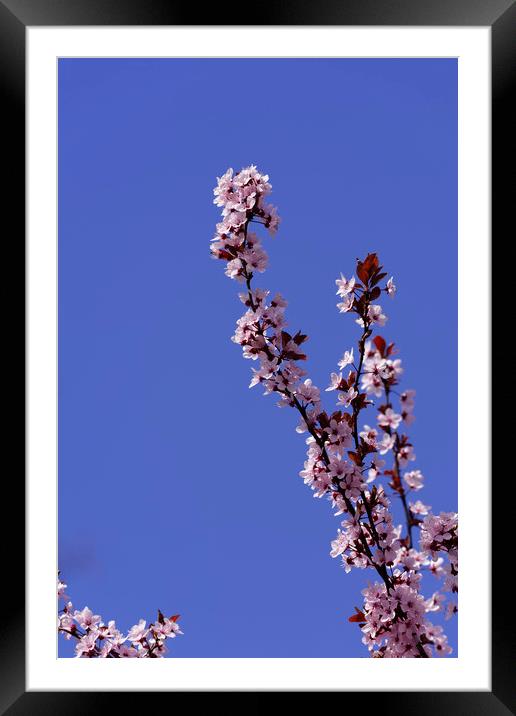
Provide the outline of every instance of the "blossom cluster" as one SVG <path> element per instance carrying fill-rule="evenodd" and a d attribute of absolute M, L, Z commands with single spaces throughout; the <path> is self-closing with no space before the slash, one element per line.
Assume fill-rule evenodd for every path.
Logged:
<path fill-rule="evenodd" d="M 360 624 L 362 639 L 373 657 L 387 658 L 443 656 L 452 652 L 442 628 L 431 623 L 427 614 L 445 610 L 446 592 L 457 592 L 457 514 L 445 512 L 436 518 L 422 501 L 409 502 L 407 497 L 423 488 L 424 475 L 410 464 L 416 460 L 413 446 L 405 430 L 414 420 L 415 390 L 398 391 L 398 386 L 403 370 L 395 345 L 373 331 L 387 323 L 387 315 L 378 301 L 382 295 L 393 298 L 397 291 L 393 277 L 388 277 L 374 252 L 357 262 L 356 275 L 336 279 L 339 312 L 353 314 L 361 332 L 357 345 L 345 351 L 325 391 L 337 394 L 333 412 L 323 408 L 321 393 L 299 364 L 307 358 L 303 347 L 308 335 L 288 332 L 285 316 L 286 301 L 282 296 L 253 286 L 254 273 L 264 271 L 269 259 L 250 224 L 262 224 L 273 234 L 280 222 L 275 208 L 264 201 L 272 189 L 268 178 L 252 166 L 235 173 L 230 169 L 218 181 L 214 203 L 222 208 L 222 218 L 211 245 L 211 255 L 226 262 L 226 276 L 246 285 L 239 297 L 246 308 L 231 339 L 241 347 L 245 358 L 255 362 L 250 388 L 261 383 L 265 394 L 277 394 L 279 407 L 292 406 L 299 414 L 298 433 L 306 433 L 307 457 L 300 475 L 317 497 L 327 499 L 336 514 L 344 516 L 338 534 L 331 546 L 331 556 L 340 558 L 346 571 L 356 568 L 373 570 L 379 580 L 363 591 L 364 607 L 349 619 Z M 427 600 L 421 593 L 422 574 L 427 571 L 442 580 L 442 586 Z M 395 524 L 391 504 L 393 496 L 402 502 L 406 525 L 406 535 L 401 524 Z M 360 413 L 373 405 L 376 412 L 376 426 L 360 425 Z M 457 611 L 455 602 L 447 602 L 446 611 L 449 616 Z M 412 541 L 415 527 L 421 530 L 418 548 Z"/>
<path fill-rule="evenodd" d="M 57 630 L 67 639 L 76 639 L 75 652 L 77 658 L 162 658 L 167 652 L 166 640 L 171 639 L 182 633 L 177 622 L 180 615 L 166 617 L 158 610 L 157 620 L 147 626 L 146 621 L 142 619 L 125 634 L 118 630 L 114 619 L 104 623 L 100 615 L 95 614 L 86 606 L 81 610 L 76 610 L 65 591 L 68 586 L 58 578 L 57 587 L 57 595 L 59 602 L 64 604 L 58 611 Z"/>

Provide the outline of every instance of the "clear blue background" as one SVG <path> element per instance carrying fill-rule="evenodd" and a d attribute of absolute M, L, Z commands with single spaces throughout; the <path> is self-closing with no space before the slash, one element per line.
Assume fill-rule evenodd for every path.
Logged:
<path fill-rule="evenodd" d="M 348 575 L 328 553 L 339 523 L 325 501 L 315 500 L 299 476 L 307 446 L 295 430 L 296 414 L 275 408 L 275 399 L 261 397 L 261 388 L 248 389 L 250 366 L 230 339 L 242 307 L 236 296 L 239 286 L 223 275 L 224 264 L 209 258 L 209 245 L 220 210 L 211 203 L 217 174 L 253 163 L 270 175 L 282 222 L 277 238 L 265 240 L 271 267 L 256 283 L 286 295 L 290 327 L 309 333 L 309 374 L 323 389 L 343 352 L 356 342 L 358 326 L 336 310 L 335 277 L 352 272 L 356 258 L 375 250 L 399 287 L 396 299 L 383 301 L 390 320 L 381 333 L 398 344 L 405 367 L 404 386 L 417 389 L 416 422 L 410 430 L 427 487 L 416 495 L 438 512 L 457 508 L 457 296 L 457 65 L 455 60 L 262 60 L 61 60 L 59 64 L 59 563 L 76 607 L 87 606 L 126 629 L 140 618 L 154 620 L 157 607 L 169 614 L 180 612 L 185 635 L 172 643 L 172 654 L 183 657 L 366 657 L 357 626 L 347 621 L 370 574 L 361 570 Z M 455 621 L 445 623 L 452 645 L 456 647 Z M 60 638 L 61 655 L 70 655 L 70 645 Z M 428 577 L 427 596 L 438 582 Z"/>

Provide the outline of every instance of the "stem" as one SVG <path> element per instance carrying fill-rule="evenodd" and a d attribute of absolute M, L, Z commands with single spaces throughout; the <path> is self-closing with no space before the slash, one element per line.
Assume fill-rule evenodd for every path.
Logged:
<path fill-rule="evenodd" d="M 395 473 L 395 478 L 394 483 L 396 486 L 395 488 L 399 495 L 403 506 L 406 522 L 409 547 L 410 550 L 413 545 L 412 530 L 412 518 L 407 503 L 405 490 L 401 480 L 399 460 L 399 435 L 397 431 L 392 431 L 388 427 L 388 435 L 395 435 L 395 443 L 393 448 Z M 384 387 L 386 398 L 386 403 L 388 407 L 392 407 L 390 400 L 390 387 L 384 380 Z"/>
<path fill-rule="evenodd" d="M 355 384 L 358 391 L 365 355 L 365 343 L 367 339 L 372 333 L 370 326 L 371 325 L 367 318 L 369 306 L 369 301 L 365 302 L 362 319 L 364 324 L 363 331 L 358 343 L 359 351 L 359 360 L 356 372 Z M 361 497 L 366 510 L 372 534 L 377 547 L 383 552 L 372 514 L 371 507 L 364 491 L 361 491 Z M 355 399 L 352 404 L 353 410 L 353 426 L 352 430 L 355 446 L 355 450 L 359 453 L 360 444 L 358 433 L 358 420 L 360 409 Z M 382 565 L 384 574 L 381 575 L 385 582 L 388 590 L 392 589 L 392 582 L 387 573 L 386 566 Z M 363 460 L 361 459 L 361 467 L 363 467 Z"/>

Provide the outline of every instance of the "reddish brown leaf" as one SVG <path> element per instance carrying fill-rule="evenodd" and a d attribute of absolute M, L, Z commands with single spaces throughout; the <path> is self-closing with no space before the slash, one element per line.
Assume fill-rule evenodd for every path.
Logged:
<path fill-rule="evenodd" d="M 356 272 L 358 277 L 362 282 L 365 286 L 367 286 L 369 278 L 368 273 L 364 266 L 360 261 L 357 266 L 357 268 Z"/>
<path fill-rule="evenodd" d="M 361 464 L 361 459 L 359 455 L 356 452 L 352 451 L 348 451 L 348 455 L 354 463 L 358 466 Z"/>
<path fill-rule="evenodd" d="M 354 607 L 356 613 L 348 618 L 348 621 L 353 623 L 360 622 L 365 622 L 366 619 L 364 613 L 356 607 Z"/>
<path fill-rule="evenodd" d="M 373 338 L 373 342 L 380 353 L 381 353 L 382 357 L 385 357 L 386 343 L 386 342 L 383 337 L 379 336 L 381 335 L 377 335 Z"/>

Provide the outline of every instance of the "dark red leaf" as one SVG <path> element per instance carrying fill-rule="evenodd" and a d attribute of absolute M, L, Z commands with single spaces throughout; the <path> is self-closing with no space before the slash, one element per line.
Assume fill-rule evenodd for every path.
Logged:
<path fill-rule="evenodd" d="M 368 285 L 368 280 L 369 278 L 368 273 L 364 266 L 360 261 L 357 266 L 357 268 L 356 272 L 358 277 L 366 287 L 367 283 Z"/>
<path fill-rule="evenodd" d="M 330 421 L 326 412 L 323 412 L 319 414 L 318 419 L 319 423 L 322 428 L 324 428 L 328 426 Z"/>
<path fill-rule="evenodd" d="M 379 335 L 378 335 L 373 338 L 373 342 L 383 357 L 385 357 L 386 343 L 386 341 Z"/>
<path fill-rule="evenodd" d="M 387 274 L 388 273 L 382 272 L 377 272 L 373 277 L 371 280 L 371 286 L 376 286 Z"/>
<path fill-rule="evenodd" d="M 293 336 L 293 341 L 298 345 L 300 345 L 308 339 L 308 336 L 298 331 L 294 337 Z"/>
<path fill-rule="evenodd" d="M 354 607 L 356 612 L 356 613 L 348 618 L 348 621 L 353 623 L 360 622 L 365 622 L 366 619 L 364 613 L 356 607 Z"/>

